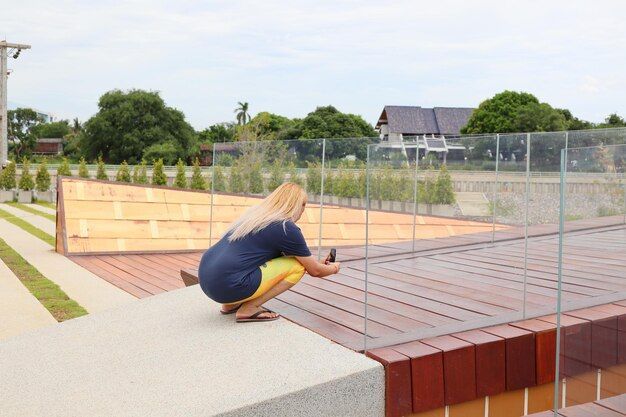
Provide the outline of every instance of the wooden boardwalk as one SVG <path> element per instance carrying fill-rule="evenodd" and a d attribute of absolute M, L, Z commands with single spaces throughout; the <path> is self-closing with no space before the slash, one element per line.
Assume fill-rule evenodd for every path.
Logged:
<path fill-rule="evenodd" d="M 523 229 L 511 229 L 495 232 L 496 244 L 491 244 L 491 233 L 479 233 L 439 239 L 416 240 L 416 252 L 411 254 L 411 242 L 371 246 L 368 251 L 367 313 L 365 307 L 365 247 L 342 248 L 338 255 L 342 263 L 342 273 L 322 279 L 305 276 L 300 283 L 267 305 L 287 318 L 352 349 L 364 349 L 365 315 L 367 314 L 367 348 L 380 347 L 523 319 L 524 279 L 526 274 L 526 318 L 552 313 L 556 305 L 558 237 L 552 224 L 529 227 L 528 258 L 524 265 Z M 563 305 L 567 310 L 626 299 L 626 228 L 618 216 L 567 223 L 565 239 L 565 253 L 563 273 Z M 184 287 L 179 271 L 196 269 L 202 252 L 161 254 L 92 255 L 72 256 L 72 260 L 117 286 L 138 297 L 144 297 Z"/>

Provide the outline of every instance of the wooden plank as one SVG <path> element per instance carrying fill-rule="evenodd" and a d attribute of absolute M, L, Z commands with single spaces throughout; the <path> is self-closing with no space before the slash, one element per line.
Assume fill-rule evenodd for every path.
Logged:
<path fill-rule="evenodd" d="M 443 351 L 417 341 L 392 347 L 396 351 L 410 358 L 411 366 L 412 394 L 412 409 L 413 413 L 418 413 L 445 406 Z"/>
<path fill-rule="evenodd" d="M 492 396 L 505 391 L 506 387 L 506 368 L 505 353 L 506 347 L 504 339 L 489 333 L 478 330 L 473 330 L 465 332 L 452 334 L 452 336 L 473 344 L 475 346 L 476 360 L 476 389 L 477 397 Z"/>
<path fill-rule="evenodd" d="M 591 324 L 589 321 L 580 319 L 566 314 L 561 314 L 561 321 L 560 372 L 560 378 L 574 376 L 591 371 Z M 541 320 L 552 324 L 556 324 L 556 314 L 539 318 Z"/>
<path fill-rule="evenodd" d="M 372 350 L 366 352 L 367 356 L 380 362 L 385 367 L 385 413 L 386 417 L 399 417 L 412 413 L 411 369 L 411 365 L 408 357 L 390 348 L 381 348 Z"/>
<path fill-rule="evenodd" d="M 445 403 L 448 405 L 456 404 L 472 400 L 476 397 L 476 365 L 475 348 L 472 344 L 450 336 L 442 336 L 434 338 L 427 339 L 420 341 L 423 343 L 443 351 L 444 375 L 444 385 Z"/>
<path fill-rule="evenodd" d="M 536 384 L 535 346 L 534 333 L 507 324 L 498 326 L 490 327 L 482 330 L 486 332 L 505 339 L 506 351 L 506 390 L 513 390 L 535 386 Z"/>
<path fill-rule="evenodd" d="M 617 336 L 617 316 L 610 312 L 604 311 L 600 309 L 589 308 L 567 312 L 567 315 L 591 321 L 591 367 L 605 369 L 617 364 L 617 355 L 618 351 Z"/>
<path fill-rule="evenodd" d="M 555 373 L 556 337 L 556 326 L 545 321 L 533 319 L 510 323 L 510 325 L 516 327 L 535 333 L 535 351 L 536 379 L 537 385 L 542 385 L 554 381 Z"/>

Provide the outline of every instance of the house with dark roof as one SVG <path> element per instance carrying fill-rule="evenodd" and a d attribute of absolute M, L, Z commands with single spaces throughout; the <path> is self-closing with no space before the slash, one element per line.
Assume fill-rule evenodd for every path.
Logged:
<path fill-rule="evenodd" d="M 421 136 L 425 135 L 451 137 L 459 136 L 461 128 L 465 126 L 475 108 L 446 107 L 424 108 L 417 106 L 385 106 L 376 124 L 376 128 L 380 133 L 381 139 L 393 142 L 401 142 L 405 136 Z"/>
<path fill-rule="evenodd" d="M 417 106 L 385 106 L 377 122 L 375 127 L 380 133 L 380 137 L 383 142 L 388 142 L 404 149 L 413 149 L 412 155 L 406 154 L 410 159 L 415 158 L 415 148 L 419 149 L 420 158 L 424 158 L 431 152 L 436 153 L 445 162 L 449 153 L 462 159 L 464 147 L 459 144 L 446 143 L 446 138 L 460 137 L 460 131 L 467 123 L 475 108 L 444 107 L 424 108 Z"/>

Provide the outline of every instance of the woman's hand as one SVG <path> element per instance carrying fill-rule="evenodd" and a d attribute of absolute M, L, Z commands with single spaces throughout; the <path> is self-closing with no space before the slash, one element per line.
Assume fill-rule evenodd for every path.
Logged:
<path fill-rule="evenodd" d="M 326 264 L 318 261 L 316 257 L 312 256 L 295 258 L 303 265 L 306 270 L 308 274 L 314 277 L 323 277 L 335 274 L 339 272 L 340 268 L 340 263 L 338 262 Z"/>

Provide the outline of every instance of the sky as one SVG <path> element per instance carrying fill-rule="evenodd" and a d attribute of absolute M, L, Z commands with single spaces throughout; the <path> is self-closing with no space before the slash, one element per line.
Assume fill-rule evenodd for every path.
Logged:
<path fill-rule="evenodd" d="M 359 114 L 374 125 L 385 105 L 448 106 L 473 107 L 502 90 L 527 91 L 553 106 L 570 109 L 579 118 L 599 123 L 613 111 L 626 117 L 626 2 L 620 0 L 570 1 L 479 1 L 292 0 L 236 1 L 80 1 L 0 0 L 0 39 L 33 45 L 16 60 L 9 59 L 9 102 L 54 113 L 61 118 L 86 120 L 98 111 L 98 98 L 108 90 L 137 88 L 160 92 L 167 105 L 181 110 L 195 129 L 203 129 L 214 123 L 234 121 L 236 102 L 249 102 L 251 115 L 264 110 L 290 117 L 303 117 L 318 106 L 331 104 L 343 112 Z"/>

